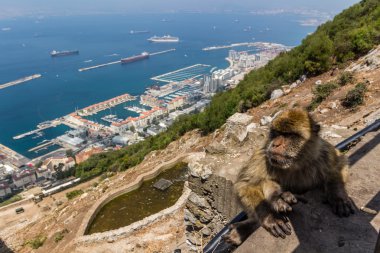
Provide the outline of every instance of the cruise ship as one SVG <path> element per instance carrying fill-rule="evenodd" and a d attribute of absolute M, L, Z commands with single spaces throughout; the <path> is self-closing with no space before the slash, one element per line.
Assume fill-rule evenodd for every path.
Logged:
<path fill-rule="evenodd" d="M 144 52 L 139 55 L 133 56 L 126 58 L 121 59 L 121 63 L 124 64 L 135 62 L 141 60 L 148 59 L 150 55 L 148 52 Z"/>
<path fill-rule="evenodd" d="M 148 39 L 148 41 L 153 42 L 164 43 L 168 43 L 179 42 L 179 38 L 178 37 L 174 37 L 169 35 L 166 35 L 162 37 L 154 36 Z"/>
<path fill-rule="evenodd" d="M 50 52 L 50 55 L 53 57 L 62 56 L 75 55 L 79 54 L 79 51 L 78 50 L 66 51 L 58 51 L 54 50 Z"/>

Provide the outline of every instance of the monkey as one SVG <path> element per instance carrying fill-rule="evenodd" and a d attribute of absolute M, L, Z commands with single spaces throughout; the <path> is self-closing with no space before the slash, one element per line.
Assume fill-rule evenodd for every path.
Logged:
<path fill-rule="evenodd" d="M 339 216 L 348 216 L 354 213 L 354 205 L 347 193 L 345 187 L 348 166 L 347 158 L 328 142 L 319 137 L 320 125 L 315 122 L 307 111 L 302 109 L 291 109 L 282 112 L 272 121 L 269 132 L 269 136 L 264 146 L 257 151 L 250 160 L 247 166 L 242 168 L 234 185 L 235 191 L 239 200 L 248 216 L 248 219 L 240 223 L 232 224 L 230 228 L 230 233 L 223 238 L 228 242 L 237 245 L 241 244 L 250 234 L 245 233 L 257 223 L 274 236 L 284 238 L 292 233 L 287 214 L 292 211 L 292 205 L 298 201 L 294 194 L 301 194 L 316 188 L 322 189 L 333 212 Z"/>

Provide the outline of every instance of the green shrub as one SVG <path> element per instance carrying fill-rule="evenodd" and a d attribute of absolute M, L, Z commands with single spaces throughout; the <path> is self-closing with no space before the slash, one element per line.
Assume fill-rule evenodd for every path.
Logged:
<path fill-rule="evenodd" d="M 74 190 L 70 192 L 66 193 L 66 197 L 70 200 L 78 196 L 79 196 L 84 193 L 83 190 L 79 189 L 81 190 Z"/>
<path fill-rule="evenodd" d="M 18 195 L 15 195 L 8 199 L 0 203 L 0 207 L 5 206 L 18 201 L 22 200 L 22 197 L 21 196 L 17 194 Z"/>
<path fill-rule="evenodd" d="M 311 103 L 308 108 L 309 110 L 313 110 L 330 95 L 333 91 L 334 90 L 339 87 L 336 83 L 330 82 L 329 83 L 318 85 L 313 91 L 314 96 Z"/>
<path fill-rule="evenodd" d="M 57 243 L 63 239 L 64 238 L 64 234 L 68 233 L 69 231 L 67 229 L 63 229 L 62 231 L 57 232 L 54 236 L 54 241 Z"/>
<path fill-rule="evenodd" d="M 38 249 L 38 248 L 42 247 L 47 238 L 48 237 L 41 235 L 39 235 L 33 239 L 26 242 L 25 244 L 29 245 L 30 247 L 34 249 Z"/>
<path fill-rule="evenodd" d="M 346 108 L 354 108 L 359 105 L 363 104 L 364 100 L 364 96 L 367 89 L 365 84 L 364 83 L 360 83 L 356 85 L 355 88 L 349 91 L 346 96 L 341 102 L 342 105 Z"/>
<path fill-rule="evenodd" d="M 338 81 L 339 85 L 342 86 L 343 86 L 349 83 L 353 83 L 355 80 L 354 81 L 354 76 L 352 72 L 344 72 L 339 76 Z"/>

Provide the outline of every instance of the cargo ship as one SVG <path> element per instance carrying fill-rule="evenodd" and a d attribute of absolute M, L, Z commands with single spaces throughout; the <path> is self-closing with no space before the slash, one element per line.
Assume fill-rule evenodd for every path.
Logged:
<path fill-rule="evenodd" d="M 148 39 L 148 41 L 153 42 L 164 43 L 168 43 L 179 42 L 179 38 L 178 37 L 174 37 L 169 35 L 166 35 L 162 37 L 154 36 Z"/>
<path fill-rule="evenodd" d="M 144 52 L 139 55 L 133 56 L 126 58 L 121 59 L 121 63 L 124 64 L 130 63 L 146 59 L 148 59 L 150 55 L 148 52 Z"/>
<path fill-rule="evenodd" d="M 79 51 L 78 50 L 66 51 L 58 51 L 54 50 L 50 52 L 51 57 L 66 56 L 71 55 L 75 55 L 79 54 Z"/>
<path fill-rule="evenodd" d="M 139 30 L 141 31 L 135 30 L 130 30 L 130 32 L 128 33 L 133 34 L 142 34 L 149 33 L 149 31 L 145 30 Z"/>

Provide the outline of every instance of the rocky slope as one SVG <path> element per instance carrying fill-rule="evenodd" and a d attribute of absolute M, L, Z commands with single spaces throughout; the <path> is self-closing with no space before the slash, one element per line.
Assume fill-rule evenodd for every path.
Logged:
<path fill-rule="evenodd" d="M 0 237 L 8 247 L 17 252 L 170 252 L 179 247 L 184 252 L 200 250 L 211 237 L 229 220 L 240 211 L 232 190 L 232 185 L 240 168 L 244 166 L 256 148 L 263 144 L 271 120 L 279 111 L 298 106 L 307 107 L 312 99 L 312 89 L 319 83 L 326 83 L 337 78 L 343 70 L 336 70 L 320 76 L 286 86 L 272 99 L 246 113 L 233 115 L 222 128 L 207 136 L 202 136 L 196 130 L 188 133 L 180 139 L 170 144 L 166 149 L 150 153 L 141 164 L 125 172 L 118 173 L 96 185 L 88 183 L 77 187 L 86 192 L 80 197 L 67 202 L 63 192 L 45 200 L 35 207 L 36 211 L 25 215 L 19 222 L 11 221 L 3 223 L 0 233 Z M 109 238 L 100 236 L 98 240 L 85 243 L 78 243 L 78 231 L 86 216 L 88 211 L 101 197 L 126 186 L 138 176 L 164 164 L 182 161 L 189 162 L 189 187 L 192 191 L 185 206 L 177 210 L 173 215 L 156 219 L 145 227 L 131 232 L 127 235 Z M 338 88 L 313 111 L 314 118 L 322 124 L 322 136 L 334 144 L 351 135 L 356 131 L 380 117 L 380 71 L 379 67 L 380 49 L 378 48 L 362 59 L 352 64 L 347 70 L 353 71 L 356 81 Z M 364 104 L 354 109 L 345 109 L 339 101 L 359 82 L 367 83 L 367 90 Z M 47 237 L 44 245 L 33 251 L 25 242 L 39 235 Z M 68 231 L 60 241 L 53 240 L 57 233 L 64 230 Z M 14 214 L 4 214 L 0 213 L 0 219 L 8 221 L 9 216 Z"/>

